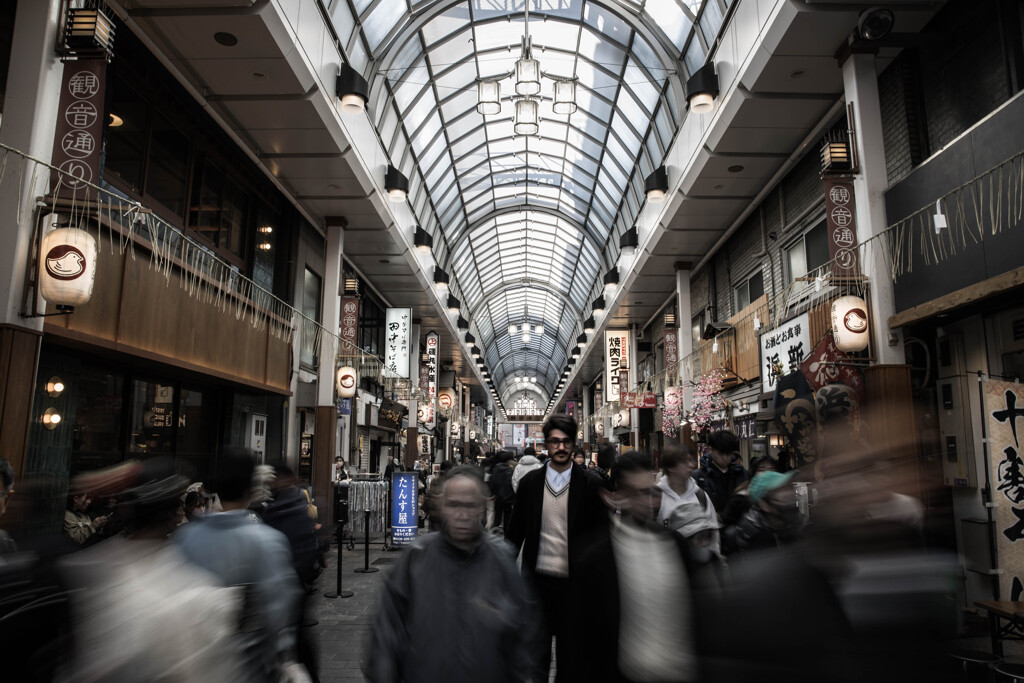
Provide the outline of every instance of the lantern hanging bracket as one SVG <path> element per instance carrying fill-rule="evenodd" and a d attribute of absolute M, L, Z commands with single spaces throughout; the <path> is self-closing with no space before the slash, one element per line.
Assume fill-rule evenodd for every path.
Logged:
<path fill-rule="evenodd" d="M 26 318 L 51 317 L 51 316 L 68 315 L 74 313 L 75 308 L 74 306 L 60 305 L 56 305 L 57 312 L 49 313 L 21 313 L 19 317 Z"/>

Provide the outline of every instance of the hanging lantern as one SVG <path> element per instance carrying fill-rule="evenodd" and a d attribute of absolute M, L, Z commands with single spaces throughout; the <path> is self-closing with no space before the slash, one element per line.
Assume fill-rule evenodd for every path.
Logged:
<path fill-rule="evenodd" d="M 515 104 L 515 116 L 514 131 L 516 135 L 536 135 L 539 131 L 539 110 L 537 101 L 529 98 L 519 99 Z"/>
<path fill-rule="evenodd" d="M 579 430 L 577 436 L 577 441 L 583 441 L 584 436 L 582 430 Z"/>
<path fill-rule="evenodd" d="M 455 395 L 453 389 L 442 389 L 438 395 L 438 403 L 440 407 L 446 410 L 452 408 L 455 402 Z"/>
<path fill-rule="evenodd" d="M 832 305 L 832 330 L 836 345 L 839 350 L 845 352 L 859 352 L 867 348 L 869 341 L 869 324 L 866 309 L 866 303 L 862 298 L 854 296 L 844 296 L 835 300 Z"/>
<path fill-rule="evenodd" d="M 55 305 L 72 306 L 86 303 L 90 300 L 95 280 L 97 248 L 96 239 L 86 231 L 78 228 L 58 228 L 47 233 L 42 237 L 40 250 L 39 271 L 40 294 L 49 303 Z"/>
<path fill-rule="evenodd" d="M 630 423 L 630 413 L 629 409 L 624 409 L 617 412 L 613 418 L 613 426 L 620 427 L 628 427 Z"/>
<path fill-rule="evenodd" d="M 566 80 L 562 81 L 555 81 L 554 86 L 554 100 L 552 108 L 556 114 L 571 115 L 577 111 L 577 106 L 575 98 L 576 82 L 572 80 Z"/>
<path fill-rule="evenodd" d="M 427 407 L 422 404 L 417 407 L 417 422 L 424 425 L 427 421 Z"/>
<path fill-rule="evenodd" d="M 336 371 L 336 387 L 340 398 L 352 398 L 356 392 L 358 381 L 357 371 L 354 367 L 348 366 L 343 366 Z"/>
<path fill-rule="evenodd" d="M 603 420 L 598 420 L 595 426 L 596 431 L 598 435 L 603 435 L 604 433 L 604 424 Z"/>

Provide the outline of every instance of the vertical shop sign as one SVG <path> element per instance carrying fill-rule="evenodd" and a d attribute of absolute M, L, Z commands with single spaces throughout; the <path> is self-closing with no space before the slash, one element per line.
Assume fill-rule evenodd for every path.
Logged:
<path fill-rule="evenodd" d="M 620 382 L 620 369 L 629 367 L 629 330 L 606 330 L 605 382 L 607 387 L 606 401 L 614 402 L 619 400 Z M 627 387 L 621 386 L 624 391 Z"/>
<path fill-rule="evenodd" d="M 574 401 L 566 401 L 566 415 L 571 418 L 575 420 L 575 416 L 576 402 Z"/>
<path fill-rule="evenodd" d="M 993 507 L 997 534 L 997 565 L 1001 595 L 1013 595 L 1015 587 L 1018 593 L 1024 579 L 1024 522 L 1024 466 L 1021 455 L 1024 438 L 1024 385 L 991 380 L 985 383 L 984 403 L 989 441 L 990 477 L 995 486 Z"/>
<path fill-rule="evenodd" d="M 52 157 L 52 163 L 61 173 L 53 173 L 51 180 L 54 196 L 61 198 L 72 197 L 80 192 L 84 195 L 91 193 L 86 183 L 98 184 L 100 150 L 102 136 L 106 70 L 107 64 L 105 59 L 82 59 L 66 62 L 64 67 L 58 117 L 55 133 Z"/>
<path fill-rule="evenodd" d="M 341 303 L 341 322 L 340 335 L 342 340 L 347 342 L 357 347 L 359 299 L 354 297 L 343 297 Z"/>
<path fill-rule="evenodd" d="M 808 313 L 805 313 L 765 333 L 760 336 L 760 352 L 762 387 L 762 393 L 772 393 L 781 376 L 798 369 L 802 361 L 811 351 Z"/>
<path fill-rule="evenodd" d="M 410 366 L 409 357 L 411 313 L 411 308 L 387 308 L 386 313 L 385 336 L 385 376 L 395 378 L 408 378 Z"/>
<path fill-rule="evenodd" d="M 514 424 L 514 432 L 513 442 L 515 446 L 520 446 L 524 445 L 526 436 L 526 424 Z"/>
<path fill-rule="evenodd" d="M 438 372 L 439 337 L 437 333 L 432 331 L 426 336 L 427 372 L 427 380 L 426 384 L 427 396 L 426 417 L 425 426 L 432 431 L 436 425 L 436 403 Z"/>
<path fill-rule="evenodd" d="M 391 512 L 392 545 L 406 545 L 416 538 L 418 530 L 417 487 L 417 472 L 412 472 L 392 473 L 392 508 Z"/>
<path fill-rule="evenodd" d="M 668 368 L 678 363 L 678 332 L 674 329 L 666 329 L 664 337 L 664 366 Z"/>
<path fill-rule="evenodd" d="M 852 182 L 826 177 L 824 179 L 826 215 L 826 229 L 828 234 L 829 252 L 831 263 L 831 275 L 835 278 L 845 278 L 859 275 L 854 194 L 854 188 Z"/>

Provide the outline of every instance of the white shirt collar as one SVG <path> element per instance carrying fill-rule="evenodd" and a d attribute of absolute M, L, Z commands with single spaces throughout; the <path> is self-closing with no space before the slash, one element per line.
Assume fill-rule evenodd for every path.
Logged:
<path fill-rule="evenodd" d="M 547 481 L 554 490 L 558 491 L 568 484 L 571 476 L 572 465 L 563 472 L 557 472 L 548 464 L 546 467 L 546 477 Z"/>

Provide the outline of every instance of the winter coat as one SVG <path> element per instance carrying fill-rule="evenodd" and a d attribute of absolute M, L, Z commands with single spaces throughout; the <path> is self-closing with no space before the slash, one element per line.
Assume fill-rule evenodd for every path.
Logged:
<path fill-rule="evenodd" d="M 697 483 L 707 494 L 710 498 L 716 511 L 720 513 L 726 509 L 728 500 L 738 486 L 749 479 L 749 474 L 740 464 L 732 463 L 724 473 L 712 463 L 708 466 L 699 468 L 692 476 Z"/>
<path fill-rule="evenodd" d="M 525 474 L 542 466 L 540 462 L 535 456 L 529 455 L 524 455 L 519 461 L 514 470 L 512 476 L 512 486 L 514 492 L 518 492 L 519 483 Z"/>
<path fill-rule="evenodd" d="M 496 465 L 493 469 L 488 483 L 492 494 L 500 502 L 510 503 L 514 501 L 515 497 L 515 491 L 512 484 L 513 471 L 507 462 L 503 462 Z"/>

